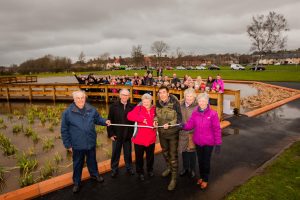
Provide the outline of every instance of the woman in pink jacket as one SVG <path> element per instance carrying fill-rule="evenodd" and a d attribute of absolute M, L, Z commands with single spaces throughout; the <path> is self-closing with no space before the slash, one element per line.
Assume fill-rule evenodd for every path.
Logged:
<path fill-rule="evenodd" d="M 143 181 L 144 179 L 143 158 L 144 152 L 146 152 L 147 170 L 149 178 L 150 177 L 154 176 L 153 171 L 154 157 L 154 153 L 156 138 L 156 134 L 155 129 L 149 128 L 138 128 L 136 134 L 132 137 L 132 141 L 134 144 L 136 159 L 136 171 L 138 175 L 140 180 Z M 155 113 L 155 106 L 152 106 L 152 96 L 147 93 L 142 96 L 142 104 L 137 106 L 130 112 L 129 112 L 127 116 L 128 120 L 137 122 L 138 125 L 149 126 L 153 126 L 154 119 Z"/>
<path fill-rule="evenodd" d="M 220 93 L 224 93 L 224 81 L 222 80 L 220 75 L 218 74 L 216 77 L 215 81 L 213 83 L 211 90 L 214 92 Z"/>
<path fill-rule="evenodd" d="M 193 138 L 193 142 L 195 143 L 198 160 L 200 174 L 200 178 L 197 182 L 197 184 L 200 184 L 201 189 L 205 189 L 208 185 L 208 180 L 210 172 L 210 164 L 211 156 L 214 146 L 215 148 L 215 152 L 218 153 L 220 152 L 220 146 L 222 143 L 221 131 L 220 124 L 217 111 L 212 110 L 209 106 L 209 97 L 207 93 L 200 93 L 197 97 L 198 106 L 193 112 L 190 118 L 187 123 L 183 125 L 183 130 L 190 130 L 194 129 Z"/>

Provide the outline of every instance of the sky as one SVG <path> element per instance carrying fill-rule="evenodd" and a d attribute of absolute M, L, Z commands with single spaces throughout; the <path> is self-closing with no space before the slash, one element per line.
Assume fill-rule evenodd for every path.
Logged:
<path fill-rule="evenodd" d="M 12 64 L 19 64 L 29 59 L 34 59 L 49 54 L 68 57 L 74 61 L 78 59 L 80 52 L 84 52 L 87 58 L 93 58 L 107 52 L 112 56 L 120 56 L 125 57 L 131 55 L 132 46 L 142 45 L 142 50 L 145 55 L 152 55 L 151 46 L 154 41 L 163 41 L 171 47 L 167 55 L 176 55 L 176 49 L 180 48 L 185 54 L 200 55 L 212 53 L 250 53 L 250 47 L 251 43 L 246 31 L 247 26 L 252 22 L 252 17 L 262 14 L 267 15 L 271 10 L 284 15 L 287 20 L 290 31 L 286 33 L 288 39 L 286 49 L 300 49 L 300 23 L 299 19 L 300 1 L 296 0 L 117 0 L 1 0 L 0 5 L 0 66 L 8 66 Z"/>

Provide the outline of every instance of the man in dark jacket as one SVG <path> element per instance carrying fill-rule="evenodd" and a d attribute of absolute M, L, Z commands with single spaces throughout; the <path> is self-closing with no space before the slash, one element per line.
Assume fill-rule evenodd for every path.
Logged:
<path fill-rule="evenodd" d="M 95 108 L 86 102 L 86 96 L 84 91 L 81 90 L 73 92 L 73 96 L 74 102 L 63 112 L 62 117 L 61 128 L 61 132 L 63 143 L 66 149 L 72 153 L 73 161 L 73 180 L 74 184 L 73 191 L 75 193 L 79 191 L 80 187 L 82 171 L 84 163 L 84 158 L 86 157 L 87 166 L 90 174 L 91 178 L 99 182 L 103 182 L 105 180 L 99 174 L 97 165 L 96 156 L 96 141 L 97 135 L 95 129 L 95 124 L 104 126 L 110 124 L 109 120 L 105 121 L 99 114 Z"/>
<path fill-rule="evenodd" d="M 115 126 L 109 126 L 107 129 L 108 136 L 112 141 L 112 149 L 111 168 L 112 172 L 110 177 L 114 178 L 117 176 L 120 157 L 122 147 L 123 147 L 124 157 L 126 169 L 130 175 L 134 175 L 132 167 L 132 157 L 131 155 L 132 151 L 131 140 L 133 133 L 133 127 Z M 127 119 L 127 113 L 134 109 L 134 105 L 129 102 L 129 91 L 126 89 L 120 89 L 120 100 L 117 101 L 110 106 L 108 118 L 112 124 L 135 124 L 132 122 Z"/>
<path fill-rule="evenodd" d="M 168 190 L 174 190 L 176 186 L 177 175 L 178 167 L 178 153 L 177 148 L 178 150 L 179 133 L 180 129 L 179 126 L 168 126 L 170 125 L 181 124 L 182 120 L 182 116 L 179 102 L 175 96 L 169 93 L 169 89 L 165 86 L 161 86 L 158 91 L 159 98 L 156 103 L 156 116 L 154 120 L 154 126 L 163 126 L 163 128 L 158 128 L 159 136 L 160 143 L 162 148 L 162 153 L 164 157 L 167 164 L 167 168 L 162 174 L 163 177 L 167 177 L 171 173 L 171 180 L 168 186 Z"/>

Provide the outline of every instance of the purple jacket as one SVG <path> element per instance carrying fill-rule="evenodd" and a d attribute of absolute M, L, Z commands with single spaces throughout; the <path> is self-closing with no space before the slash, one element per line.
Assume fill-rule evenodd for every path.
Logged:
<path fill-rule="evenodd" d="M 219 93 L 224 93 L 224 83 L 222 79 L 215 79 L 215 81 L 214 81 L 212 86 L 212 90 L 217 90 L 217 86 L 219 86 Z"/>
<path fill-rule="evenodd" d="M 193 112 L 190 118 L 185 125 L 184 124 L 183 130 L 190 130 L 194 129 L 193 138 L 194 143 L 197 145 L 204 146 L 204 145 L 209 146 L 221 145 L 222 144 L 222 140 L 220 124 L 217 112 L 213 110 L 208 106 L 206 110 L 204 112 L 200 112 L 198 105 L 195 110 Z"/>

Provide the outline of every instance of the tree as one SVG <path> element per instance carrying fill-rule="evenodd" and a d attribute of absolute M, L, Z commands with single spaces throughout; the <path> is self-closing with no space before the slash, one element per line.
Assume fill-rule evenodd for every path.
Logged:
<path fill-rule="evenodd" d="M 110 54 L 107 52 L 104 53 L 99 56 L 99 59 L 103 61 L 107 61 L 109 58 Z"/>
<path fill-rule="evenodd" d="M 142 64 L 144 59 L 144 56 L 142 52 L 142 45 L 136 45 L 138 46 L 133 46 L 132 49 L 131 55 L 134 63 L 136 67 L 137 66 L 138 66 Z"/>
<path fill-rule="evenodd" d="M 283 32 L 288 31 L 288 25 L 286 20 L 283 15 L 277 13 L 272 11 L 267 16 L 263 15 L 259 15 L 256 17 L 252 16 L 252 22 L 247 28 L 247 32 L 250 38 L 251 42 L 251 51 L 256 51 L 259 55 L 259 61 L 265 53 L 278 49 L 282 49 L 286 46 L 287 36 L 283 36 Z"/>
<path fill-rule="evenodd" d="M 169 47 L 165 42 L 161 41 L 156 41 L 152 44 L 151 48 L 152 52 L 154 52 L 157 56 L 157 64 L 159 64 L 159 60 L 161 57 L 163 53 L 167 53 L 169 49 Z"/>
<path fill-rule="evenodd" d="M 82 50 L 78 58 L 78 62 L 81 64 L 84 64 L 85 60 L 84 62 L 85 59 L 85 55 Z"/>

